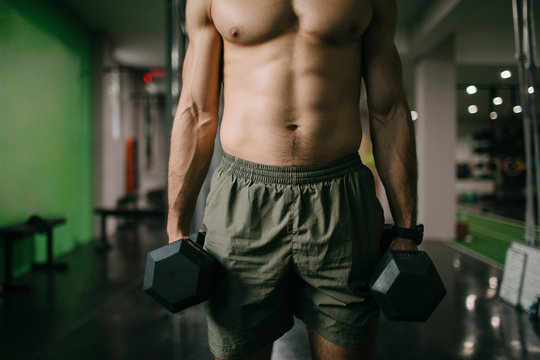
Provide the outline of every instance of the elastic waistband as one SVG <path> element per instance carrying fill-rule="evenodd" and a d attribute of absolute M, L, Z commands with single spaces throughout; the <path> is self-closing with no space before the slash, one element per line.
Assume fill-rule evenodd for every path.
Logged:
<path fill-rule="evenodd" d="M 224 172 L 229 173 L 236 177 L 259 182 L 288 185 L 317 183 L 332 180 L 365 168 L 361 161 L 360 156 L 356 153 L 352 154 L 331 162 L 321 164 L 302 166 L 273 166 L 260 164 L 237 158 L 228 154 L 224 153 L 218 170 Z"/>

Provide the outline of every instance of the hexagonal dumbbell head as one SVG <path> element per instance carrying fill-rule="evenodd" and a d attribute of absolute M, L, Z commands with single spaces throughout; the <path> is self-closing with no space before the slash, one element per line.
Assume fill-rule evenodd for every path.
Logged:
<path fill-rule="evenodd" d="M 198 245 L 190 239 L 182 239 L 149 252 L 147 258 L 143 289 L 148 295 L 173 313 L 207 300 L 213 287 L 214 272 L 216 261 Z"/>
<path fill-rule="evenodd" d="M 434 265 L 428 255 L 422 251 L 398 251 L 390 250 L 385 253 L 374 272 L 369 284 L 372 292 L 388 320 L 422 322 L 427 320 L 446 294 L 446 290 Z"/>

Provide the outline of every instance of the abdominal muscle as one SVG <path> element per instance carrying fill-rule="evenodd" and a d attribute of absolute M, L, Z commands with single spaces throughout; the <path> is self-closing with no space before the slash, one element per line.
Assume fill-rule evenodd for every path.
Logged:
<path fill-rule="evenodd" d="M 362 136 L 359 114 L 360 80 L 360 54 L 357 43 L 344 46 L 323 46 L 310 39 L 294 33 L 268 43 L 250 47 L 243 47 L 228 43 L 224 44 L 223 74 L 224 78 L 224 110 L 221 128 L 221 143 L 225 152 L 236 157 L 262 164 L 280 166 L 291 166 L 308 165 L 329 162 L 358 151 Z"/>

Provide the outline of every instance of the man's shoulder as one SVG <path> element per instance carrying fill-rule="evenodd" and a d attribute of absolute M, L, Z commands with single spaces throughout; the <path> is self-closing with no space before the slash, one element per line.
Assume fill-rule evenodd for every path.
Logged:
<path fill-rule="evenodd" d="M 213 0 L 187 0 L 186 5 L 186 20 L 189 22 L 194 21 L 200 25 L 209 24 L 211 21 L 211 9 Z"/>

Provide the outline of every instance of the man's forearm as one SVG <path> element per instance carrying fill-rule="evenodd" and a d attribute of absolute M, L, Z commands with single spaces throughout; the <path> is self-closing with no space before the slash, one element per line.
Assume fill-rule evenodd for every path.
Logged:
<path fill-rule="evenodd" d="M 395 225 L 400 227 L 411 228 L 416 225 L 417 209 L 417 162 L 414 129 L 410 117 L 410 113 L 406 105 L 400 105 L 387 116 L 372 120 L 372 126 L 373 150 L 377 169 L 385 189 Z"/>
<path fill-rule="evenodd" d="M 191 107 L 186 107 L 176 117 L 172 131 L 168 178 L 168 196 L 169 208 L 167 226 L 167 231 L 170 242 L 189 235 L 190 225 L 198 195 L 207 173 L 211 161 L 217 129 L 217 120 L 213 114 L 200 113 Z"/>

